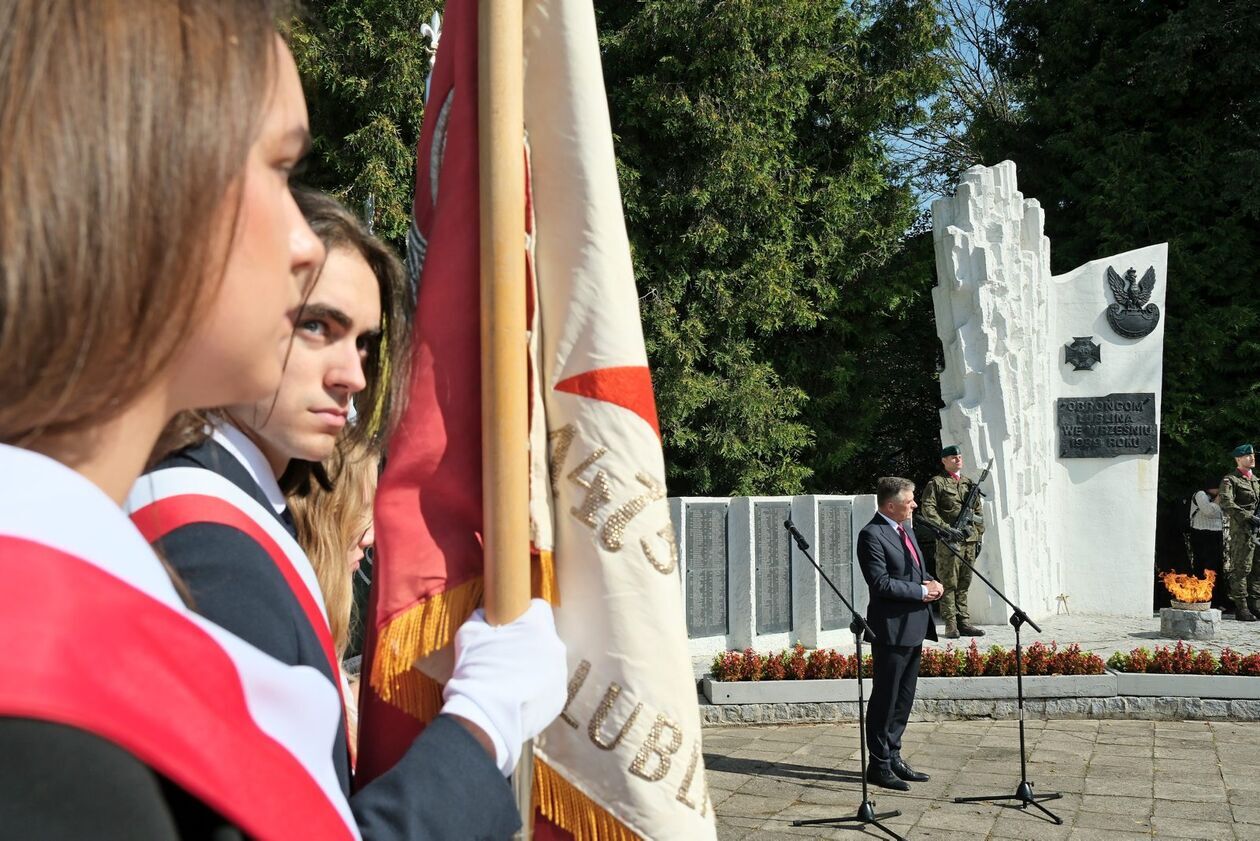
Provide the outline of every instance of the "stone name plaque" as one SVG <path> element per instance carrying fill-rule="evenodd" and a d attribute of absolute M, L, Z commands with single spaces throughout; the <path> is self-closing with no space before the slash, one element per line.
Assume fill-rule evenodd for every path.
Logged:
<path fill-rule="evenodd" d="M 1115 393 L 1102 397 L 1079 397 L 1059 398 L 1056 402 L 1060 458 L 1105 458 L 1126 455 L 1152 455 L 1158 453 L 1158 427 L 1155 410 L 1155 395 L 1151 393 Z"/>
<path fill-rule="evenodd" d="M 756 594 L 756 633 L 761 634 L 787 632 L 791 630 L 791 560 L 790 537 L 783 524 L 790 516 L 790 502 L 756 502 L 753 506 L 754 589 Z"/>
<path fill-rule="evenodd" d="M 852 503 L 840 500 L 818 500 L 817 505 L 817 518 L 818 536 L 816 557 L 821 568 L 846 598 L 852 601 L 853 584 L 852 577 Z M 820 612 L 820 626 L 823 631 L 847 628 L 852 620 L 852 614 L 824 581 L 819 581 Z"/>
<path fill-rule="evenodd" d="M 689 637 L 724 635 L 728 633 L 727 593 L 728 558 L 727 553 L 727 503 L 692 503 L 685 507 L 686 619 Z"/>

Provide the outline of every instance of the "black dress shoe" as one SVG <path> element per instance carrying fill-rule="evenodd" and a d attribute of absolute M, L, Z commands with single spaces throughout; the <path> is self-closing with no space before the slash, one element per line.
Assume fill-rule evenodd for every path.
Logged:
<path fill-rule="evenodd" d="M 910 782 L 927 782 L 931 778 L 928 774 L 916 771 L 909 766 L 903 760 L 897 759 L 891 763 L 891 769 L 894 775 L 902 780 Z"/>
<path fill-rule="evenodd" d="M 884 788 L 901 791 L 910 791 L 910 786 L 891 771 L 872 766 L 867 769 L 866 778 L 868 783 Z"/>

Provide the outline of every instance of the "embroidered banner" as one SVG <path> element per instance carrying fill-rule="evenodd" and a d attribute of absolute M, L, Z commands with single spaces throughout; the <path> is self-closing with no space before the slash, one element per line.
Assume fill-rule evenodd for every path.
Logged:
<path fill-rule="evenodd" d="M 546 594 L 555 575 L 557 624 L 569 650 L 570 684 L 566 711 L 536 743 L 537 837 L 714 839 L 715 827 L 704 779 L 699 715 L 686 638 L 674 538 L 665 500 L 663 457 L 617 180 L 591 0 L 532 0 L 525 5 L 525 116 L 528 145 L 531 311 L 521 317 L 531 328 L 531 525 L 536 558 L 536 591 Z M 377 502 L 378 555 L 370 645 L 371 683 L 361 723 L 360 769 L 377 773 L 406 748 L 407 721 L 429 720 L 439 707 L 444 652 L 458 626 L 480 599 L 480 451 L 478 352 L 475 3 L 449 2 L 418 155 L 412 267 L 420 276 L 410 406 L 391 447 Z"/>

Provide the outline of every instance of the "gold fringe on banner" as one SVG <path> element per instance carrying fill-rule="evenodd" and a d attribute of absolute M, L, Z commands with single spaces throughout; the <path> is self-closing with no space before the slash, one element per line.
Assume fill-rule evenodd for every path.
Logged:
<path fill-rule="evenodd" d="M 394 616 L 380 631 L 369 681 L 383 700 L 426 723 L 436 717 L 442 706 L 442 685 L 413 667 L 416 660 L 452 644 L 458 628 L 483 601 L 483 579 L 478 577 L 434 596 Z M 555 605 L 558 599 L 553 553 L 546 551 L 535 551 L 531 572 L 531 588 L 533 595 Z"/>
<path fill-rule="evenodd" d="M 531 591 L 533 597 L 544 599 L 554 607 L 559 605 L 559 594 L 556 582 L 556 576 L 553 553 L 549 551 L 532 549 L 533 561 L 531 568 Z"/>
<path fill-rule="evenodd" d="M 413 668 L 414 661 L 452 643 L 456 630 L 479 605 L 483 595 L 483 579 L 479 577 L 438 594 L 394 616 L 380 629 L 370 675 L 370 683 L 383 700 L 426 722 L 435 717 L 442 704 L 441 685 Z"/>
<path fill-rule="evenodd" d="M 641 841 L 641 837 L 629 829 L 606 810 L 562 777 L 558 772 L 536 757 L 534 765 L 533 786 L 533 804 L 549 821 L 572 835 L 575 841 Z"/>

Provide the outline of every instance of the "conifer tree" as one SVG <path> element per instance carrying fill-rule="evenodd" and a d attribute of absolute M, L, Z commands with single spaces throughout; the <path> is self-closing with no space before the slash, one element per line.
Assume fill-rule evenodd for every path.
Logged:
<path fill-rule="evenodd" d="M 1021 190 L 1044 205 L 1054 271 L 1059 274 L 1092 259 L 1158 242 L 1169 242 L 1166 308 L 1160 478 L 1162 498 L 1177 499 L 1233 467 L 1227 452 L 1237 444 L 1260 437 L 1260 314 L 1255 305 L 1256 267 L 1260 262 L 1260 22 L 1254 3 L 1237 0 L 1171 0 L 1159 3 L 1101 0 L 1008 0 L 1004 7 L 1003 50 L 996 58 L 1021 103 L 1017 121 L 981 127 L 987 163 L 1009 158 L 1017 163 Z"/>
<path fill-rule="evenodd" d="M 900 421 L 884 417 L 891 405 L 866 371 L 873 362 L 870 351 L 879 331 L 894 326 L 905 301 L 902 280 L 883 273 L 918 214 L 911 188 L 889 150 L 891 136 L 927 116 L 919 104 L 940 86 L 943 72 L 935 54 L 944 36 L 931 1 L 851 2 L 844 0 L 603 0 L 598 3 L 606 79 L 650 357 L 654 372 L 673 494 L 791 493 L 840 480 L 838 469 L 874 427 Z"/>

